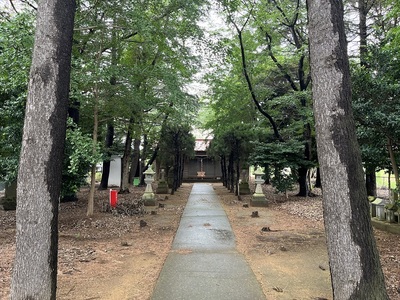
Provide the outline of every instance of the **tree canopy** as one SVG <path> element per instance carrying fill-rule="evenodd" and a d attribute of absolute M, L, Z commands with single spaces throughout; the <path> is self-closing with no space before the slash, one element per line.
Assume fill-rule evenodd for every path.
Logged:
<path fill-rule="evenodd" d="M 249 133 L 242 142 L 249 145 L 242 155 L 241 162 L 272 166 L 271 173 L 276 168 L 290 167 L 300 186 L 299 196 L 307 194 L 306 174 L 309 168 L 318 166 L 315 143 L 310 84 L 307 19 L 305 1 L 245 1 L 223 0 L 211 2 L 200 0 L 188 2 L 180 0 L 135 2 L 137 1 L 81 1 L 77 7 L 74 29 L 70 108 L 76 112 L 74 118 L 81 133 L 94 137 L 101 146 L 93 157 L 103 157 L 105 164 L 114 152 L 124 155 L 127 170 L 134 160 L 130 156 L 134 139 L 148 145 L 141 157 L 145 160 L 151 158 L 162 138 L 162 126 L 165 121 L 207 128 L 213 132 L 215 143 L 230 131 L 242 128 Z M 353 103 L 364 164 L 375 169 L 386 169 L 394 163 L 387 154 L 387 139 L 390 139 L 394 156 L 397 163 L 398 125 L 398 48 L 399 32 L 398 27 L 399 9 L 397 1 L 382 1 L 373 4 L 360 1 L 358 6 L 346 5 L 346 12 L 351 16 L 359 14 L 359 21 L 348 16 L 346 25 L 349 37 L 360 36 L 360 52 L 352 54 Z M 35 20 L 31 2 L 24 10 L 2 14 L 0 37 L 2 44 L 0 58 L 2 66 L 0 93 L 1 136 L 0 175 L 3 181 L 15 180 L 24 111 L 28 73 L 32 46 L 32 33 Z M 201 77 L 208 89 L 204 94 L 187 87 Z M 204 26 L 204 16 L 209 13 L 210 17 Z M 356 42 L 351 42 L 349 47 L 354 50 Z M 126 135 L 131 144 L 126 148 Z M 212 28 L 217 14 L 219 19 Z"/>

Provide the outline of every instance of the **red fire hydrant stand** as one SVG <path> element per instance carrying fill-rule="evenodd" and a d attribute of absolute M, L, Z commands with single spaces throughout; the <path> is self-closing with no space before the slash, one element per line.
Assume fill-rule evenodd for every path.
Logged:
<path fill-rule="evenodd" d="M 117 206 L 117 190 L 114 190 L 110 189 L 110 205 L 113 209 L 114 208 Z"/>

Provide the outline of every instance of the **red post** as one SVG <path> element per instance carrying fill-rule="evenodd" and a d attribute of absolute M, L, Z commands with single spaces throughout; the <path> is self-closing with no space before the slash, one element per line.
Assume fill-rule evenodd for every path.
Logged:
<path fill-rule="evenodd" d="M 110 189 L 110 205 L 113 209 L 114 208 L 117 206 L 117 190 L 114 190 Z"/>

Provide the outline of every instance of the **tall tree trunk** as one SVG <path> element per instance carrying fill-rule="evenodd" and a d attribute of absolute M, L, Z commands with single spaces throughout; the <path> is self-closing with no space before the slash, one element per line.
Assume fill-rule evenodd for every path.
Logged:
<path fill-rule="evenodd" d="M 106 153 L 106 158 L 103 162 L 103 166 L 102 173 L 101 182 L 99 188 L 99 190 L 104 190 L 108 188 L 108 182 L 110 170 L 111 160 L 111 154 L 110 149 L 113 145 L 114 137 L 114 127 L 112 123 L 108 123 L 107 126 L 107 130 L 105 143 Z"/>
<path fill-rule="evenodd" d="M 174 171 L 173 184 L 173 188 L 174 192 L 177 191 L 178 184 L 179 178 L 179 153 L 175 153 L 174 164 Z"/>
<path fill-rule="evenodd" d="M 228 188 L 231 193 L 234 193 L 234 163 L 233 154 L 232 152 L 229 156 L 228 174 L 228 180 L 229 184 Z"/>
<path fill-rule="evenodd" d="M 177 150 L 175 158 L 174 171 L 174 183 L 173 185 L 174 191 L 177 191 L 179 185 L 179 181 L 180 163 L 180 152 L 181 151 Z"/>
<path fill-rule="evenodd" d="M 392 166 L 392 170 L 395 177 L 396 185 L 399 186 L 399 173 L 397 164 L 394 153 L 393 148 L 393 143 L 391 139 L 389 137 L 388 140 L 388 150 L 390 158 L 390 159 Z"/>
<path fill-rule="evenodd" d="M 320 169 L 318 166 L 317 171 L 315 186 L 313 187 L 317 188 L 321 188 L 322 187 L 321 178 L 321 174 Z"/>
<path fill-rule="evenodd" d="M 359 45 L 360 57 L 360 64 L 363 66 L 367 65 L 366 64 L 366 60 L 368 52 L 367 45 L 367 39 L 368 35 L 367 30 L 367 18 L 368 10 L 366 0 L 358 0 L 359 20 L 359 35 L 360 41 Z"/>
<path fill-rule="evenodd" d="M 184 178 L 185 165 L 185 161 L 187 161 L 187 156 L 185 155 L 183 155 L 182 160 L 181 166 L 182 164 L 181 173 L 181 178 L 180 187 L 183 184 Z"/>
<path fill-rule="evenodd" d="M 302 197 L 306 197 L 308 194 L 307 175 L 308 170 L 306 167 L 302 166 L 303 167 L 298 168 L 298 177 L 299 191 L 297 195 L 298 196 Z"/>
<path fill-rule="evenodd" d="M 171 189 L 171 194 L 172 196 L 177 189 L 179 173 L 179 150 L 177 149 L 175 149 L 174 159 L 173 174 L 173 181 Z"/>
<path fill-rule="evenodd" d="M 265 176 L 265 184 L 270 184 L 271 177 L 270 176 L 270 165 L 268 164 L 264 164 Z"/>
<path fill-rule="evenodd" d="M 178 187 L 181 187 L 183 180 L 184 163 L 184 156 L 185 155 L 181 154 L 180 159 L 179 177 L 179 183 Z"/>
<path fill-rule="evenodd" d="M 366 169 L 366 183 L 367 195 L 376 197 L 377 196 L 376 177 L 376 168 L 374 167 L 368 166 Z"/>
<path fill-rule="evenodd" d="M 298 192 L 297 196 L 305 197 L 308 196 L 308 195 L 311 190 L 309 189 L 308 176 L 308 166 L 302 164 L 298 170 L 298 174 L 299 194 Z M 312 145 L 311 132 L 311 126 L 309 123 L 305 124 L 303 129 L 304 151 L 304 160 L 308 161 L 309 163 L 311 160 L 311 149 Z M 307 104 L 305 97 L 301 97 L 301 105 L 306 108 Z"/>
<path fill-rule="evenodd" d="M 93 140 L 92 150 L 93 156 L 96 156 L 97 148 L 98 125 L 98 105 L 99 103 L 97 85 L 96 85 L 94 89 L 94 111 L 93 113 L 94 117 L 93 134 L 92 138 Z M 95 183 L 96 167 L 96 163 L 94 163 L 91 168 L 91 179 L 90 190 L 88 200 L 87 212 L 87 216 L 92 216 L 94 212 L 94 201 Z"/>
<path fill-rule="evenodd" d="M 153 153 L 150 159 L 146 164 L 144 167 L 143 172 L 145 172 L 149 167 L 150 166 L 153 164 L 157 157 L 159 149 L 159 145 L 157 145 L 153 152 Z"/>
<path fill-rule="evenodd" d="M 235 189 L 235 196 L 239 196 L 239 187 L 240 171 L 240 161 L 239 158 L 236 162 L 236 172 Z"/>
<path fill-rule="evenodd" d="M 359 41 L 360 62 L 361 66 L 367 67 L 367 63 L 366 61 L 368 53 L 367 42 L 368 33 L 367 30 L 367 15 L 369 10 L 368 5 L 366 0 L 358 0 L 359 25 Z M 376 178 L 375 167 L 367 167 L 366 172 L 366 181 L 367 195 L 376 197 L 377 193 L 376 192 Z"/>
<path fill-rule="evenodd" d="M 230 189 L 230 169 L 229 156 L 226 162 L 226 187 L 229 191 Z"/>
<path fill-rule="evenodd" d="M 129 182 L 132 183 L 138 172 L 138 170 L 140 159 L 140 143 L 141 143 L 140 139 L 134 139 L 133 143 L 134 145 L 133 152 L 131 160 L 131 164 L 129 176 Z"/>
<path fill-rule="evenodd" d="M 232 161 L 230 155 L 228 159 L 227 172 L 227 188 L 230 192 L 231 191 L 233 187 L 232 184 L 233 179 L 232 178 L 232 174 L 233 172 L 231 171 L 233 167 L 232 165 Z"/>
<path fill-rule="evenodd" d="M 226 166 L 226 160 L 225 155 L 221 155 L 223 156 L 220 156 L 221 174 L 223 186 L 227 187 L 227 183 Z"/>
<path fill-rule="evenodd" d="M 393 149 L 393 142 L 391 138 L 388 138 L 388 150 L 392 167 L 392 170 L 395 177 L 396 187 L 400 187 L 400 182 L 398 166 L 396 161 Z M 398 199 L 398 193 L 397 191 L 394 195 L 394 199 L 391 199 L 397 201 Z M 389 177 L 389 183 L 390 181 L 390 175 Z"/>
<path fill-rule="evenodd" d="M 148 141 L 147 134 L 144 134 L 143 137 L 143 145 L 141 157 L 140 166 L 140 176 L 141 180 L 140 181 L 140 185 L 145 185 L 143 172 L 144 172 L 146 158 L 148 146 Z"/>
<path fill-rule="evenodd" d="M 178 160 L 178 166 L 177 179 L 176 190 L 180 187 L 181 177 L 181 171 L 182 167 L 181 163 L 182 159 L 182 155 L 183 154 L 179 153 Z"/>
<path fill-rule="evenodd" d="M 309 33 L 311 66 L 313 83 L 312 88 L 314 103 L 314 112 L 316 123 L 316 135 L 324 195 L 323 199 L 324 215 L 333 291 L 335 300 L 348 299 L 379 300 L 388 298 L 385 287 L 384 278 L 371 224 L 360 151 L 357 142 L 354 120 L 351 108 L 350 74 L 347 53 L 347 49 L 343 18 L 343 5 L 341 1 L 335 0 L 308 0 Z"/>
<path fill-rule="evenodd" d="M 171 181 L 171 190 L 170 194 L 173 195 L 174 195 L 175 191 L 174 188 L 175 172 L 175 167 L 173 167 L 169 169 L 169 172 L 172 172 L 172 176 L 170 173 L 169 175 L 172 180 Z"/>
<path fill-rule="evenodd" d="M 58 204 L 61 188 L 61 177 L 65 138 L 69 88 L 72 40 L 75 6 L 75 1 L 53 0 L 40 0 L 38 4 L 35 40 L 26 107 L 24 129 L 18 174 L 16 228 L 16 253 L 13 270 L 10 300 L 39 300 L 56 299 L 58 232 Z"/>
<path fill-rule="evenodd" d="M 128 183 L 129 177 L 129 173 L 130 159 L 132 146 L 132 142 L 131 125 L 134 123 L 131 119 L 130 123 L 126 138 L 124 150 L 124 154 L 122 158 L 122 163 L 121 167 L 122 167 L 121 181 L 121 185 L 119 193 L 129 193 L 129 181 Z"/>

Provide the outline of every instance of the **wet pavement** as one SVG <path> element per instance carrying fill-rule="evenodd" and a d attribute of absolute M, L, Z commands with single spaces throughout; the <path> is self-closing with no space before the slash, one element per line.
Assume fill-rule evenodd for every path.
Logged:
<path fill-rule="evenodd" d="M 265 299 L 260 285 L 245 259 L 236 249 L 235 238 L 227 217 L 211 184 L 203 183 L 194 183 L 170 252 L 162 269 L 151 299 L 156 300 L 198 300 L 202 299 L 213 300 L 252 300 Z"/>

